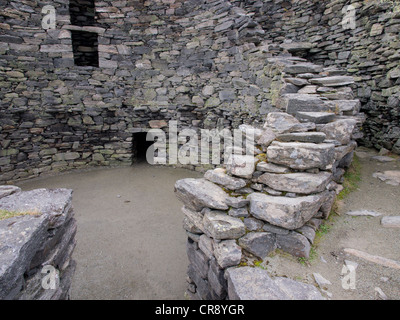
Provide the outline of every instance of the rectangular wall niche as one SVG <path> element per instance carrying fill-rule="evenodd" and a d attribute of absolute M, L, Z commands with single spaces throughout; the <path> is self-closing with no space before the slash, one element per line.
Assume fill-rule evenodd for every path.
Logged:
<path fill-rule="evenodd" d="M 80 66 L 86 66 L 99 67 L 98 41 L 98 34 L 96 33 L 80 31 L 71 31 L 72 44 L 74 57 L 75 65 Z"/>
<path fill-rule="evenodd" d="M 71 24 L 78 26 L 95 26 L 95 0 L 70 0 L 70 5 L 69 3 L 70 10 Z"/>

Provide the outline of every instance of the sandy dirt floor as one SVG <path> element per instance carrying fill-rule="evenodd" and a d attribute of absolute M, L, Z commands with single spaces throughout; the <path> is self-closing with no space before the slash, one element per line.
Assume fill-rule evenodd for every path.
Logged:
<path fill-rule="evenodd" d="M 142 162 L 132 167 L 91 170 L 86 172 L 75 172 L 42 179 L 38 179 L 18 184 L 25 190 L 40 188 L 70 188 L 74 190 L 73 203 L 78 224 L 77 244 L 73 257 L 77 262 L 77 268 L 72 286 L 71 299 L 138 299 L 155 300 L 183 299 L 187 284 L 186 277 L 188 262 L 186 254 L 186 235 L 182 227 L 183 215 L 181 211 L 181 204 L 174 195 L 174 185 L 177 179 L 189 177 L 201 177 L 200 173 L 179 169 L 154 167 Z"/>
<path fill-rule="evenodd" d="M 201 177 L 200 173 L 179 169 L 154 167 L 144 163 L 128 168 L 103 169 L 78 172 L 25 182 L 18 184 L 25 190 L 42 187 L 51 188 L 63 187 L 75 189 L 73 201 L 78 224 L 77 243 L 74 256 L 78 263 L 72 289 L 72 299 L 183 299 L 186 288 L 186 271 L 188 263 L 185 250 L 186 236 L 182 226 L 181 204 L 172 191 L 176 180 L 187 177 Z M 400 229 L 382 227 L 380 221 L 383 216 L 400 216 L 400 187 L 389 185 L 372 176 L 374 172 L 388 170 L 400 170 L 400 162 L 397 157 L 393 162 L 383 163 L 370 159 L 377 153 L 372 150 L 359 148 L 357 152 L 361 165 L 361 179 L 357 190 L 338 203 L 337 215 L 332 215 L 326 223 L 326 231 L 314 246 L 309 260 L 301 260 L 280 252 L 273 253 L 259 266 L 269 271 L 272 276 L 282 276 L 317 285 L 313 274 L 317 273 L 331 283 L 323 286 L 325 298 L 336 300 L 369 300 L 382 299 L 382 291 L 385 298 L 400 300 L 400 270 L 386 267 L 344 253 L 344 248 L 351 248 L 400 262 Z M 355 218 L 345 213 L 353 210 L 372 210 L 382 215 L 378 217 L 361 216 Z M 350 274 L 345 267 L 345 261 L 356 263 L 355 271 Z"/>

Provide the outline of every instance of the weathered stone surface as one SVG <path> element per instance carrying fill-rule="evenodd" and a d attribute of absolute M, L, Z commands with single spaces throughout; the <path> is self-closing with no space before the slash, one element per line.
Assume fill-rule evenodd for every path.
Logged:
<path fill-rule="evenodd" d="M 10 186 L 4 185 L 6 186 L 0 186 L 0 199 L 15 193 L 17 193 L 21 192 L 21 189 L 19 187 L 15 186 Z"/>
<path fill-rule="evenodd" d="M 330 140 L 334 140 L 338 141 L 341 145 L 347 144 L 350 142 L 353 130 L 354 130 L 356 123 L 356 121 L 352 119 L 345 119 L 341 120 L 338 120 L 327 124 L 323 126 L 320 130 L 326 134 L 326 138 Z"/>
<path fill-rule="evenodd" d="M 255 170 L 255 160 L 253 156 L 247 155 L 239 155 L 233 154 L 229 159 L 227 164 L 226 165 L 227 172 L 233 175 L 244 178 L 251 178 Z"/>
<path fill-rule="evenodd" d="M 310 123 L 300 123 L 296 118 L 289 114 L 282 112 L 273 112 L 268 114 L 264 126 L 265 129 L 269 129 L 274 131 L 279 134 L 294 132 L 299 132 L 311 130 L 315 128 L 315 125 Z"/>
<path fill-rule="evenodd" d="M 320 194 L 296 198 L 280 197 L 271 196 L 260 193 L 253 193 L 248 196 L 250 200 L 250 213 L 257 218 L 268 222 L 274 225 L 293 230 L 301 227 L 302 226 L 317 213 L 323 202 L 326 196 L 324 193 Z"/>
<path fill-rule="evenodd" d="M 237 239 L 245 234 L 245 227 L 243 223 L 240 219 L 232 217 L 222 212 L 216 211 L 209 211 L 204 214 L 203 222 L 205 231 L 207 235 L 214 239 L 220 240 L 229 239 Z"/>
<path fill-rule="evenodd" d="M 37 189 L 35 190 L 22 192 L 13 194 L 7 197 L 0 199 L 0 209 L 16 212 L 37 212 L 49 216 L 49 227 L 56 228 L 63 224 L 70 217 L 71 211 L 70 212 L 72 197 L 72 190 L 68 189 L 55 189 L 51 190 L 45 189 Z"/>
<path fill-rule="evenodd" d="M 388 171 L 381 172 L 377 172 L 373 173 L 373 177 L 377 178 L 382 181 L 383 181 L 387 184 L 395 186 L 399 186 L 400 184 L 400 171 L 392 170 L 386 170 Z"/>
<path fill-rule="evenodd" d="M 286 173 L 290 172 L 290 169 L 286 167 L 273 164 L 274 163 L 268 163 L 262 161 L 257 164 L 256 168 L 258 171 L 276 173 Z"/>
<path fill-rule="evenodd" d="M 317 143 L 321 143 L 326 139 L 326 135 L 322 132 L 299 132 L 297 133 L 292 133 L 282 134 L 278 135 L 276 139 L 279 141 L 284 142 L 302 142 Z"/>
<path fill-rule="evenodd" d="M 384 216 L 386 217 L 382 217 L 381 221 L 381 225 L 386 228 L 400 228 L 400 216 Z"/>
<path fill-rule="evenodd" d="M 322 66 L 310 63 L 296 63 L 298 64 L 289 65 L 285 67 L 283 71 L 290 74 L 295 74 L 310 73 L 318 73 L 322 71 L 323 69 L 323 67 Z"/>
<path fill-rule="evenodd" d="M 312 83 L 317 84 L 323 86 L 329 87 L 342 86 L 349 85 L 354 83 L 354 78 L 350 76 L 332 76 L 330 77 L 318 78 L 314 78 L 309 81 Z"/>
<path fill-rule="evenodd" d="M 280 288 L 269 276 L 266 270 L 263 270 L 259 268 L 243 267 L 239 268 L 229 268 L 226 272 L 226 276 L 228 283 L 228 295 L 230 300 L 287 300 L 291 298 L 283 291 Z"/>
<path fill-rule="evenodd" d="M 331 180 L 332 174 L 328 172 L 321 172 L 316 174 L 308 173 L 291 173 L 283 174 L 265 173 L 258 178 L 258 182 L 262 183 L 274 189 L 281 191 L 294 192 L 294 193 L 307 194 L 316 193 L 324 191 L 327 185 Z"/>
<path fill-rule="evenodd" d="M 325 124 L 330 122 L 334 120 L 336 115 L 332 112 L 297 112 L 296 114 L 296 118 L 301 121 L 308 122 L 312 122 L 316 124 Z"/>
<path fill-rule="evenodd" d="M 197 212 L 190 209 L 185 206 L 182 209 L 182 211 L 185 215 L 183 222 L 183 226 L 185 230 L 191 233 L 198 234 L 204 233 L 203 216 L 200 212 Z"/>
<path fill-rule="evenodd" d="M 217 262 L 215 258 L 210 259 L 210 266 L 208 274 L 208 283 L 210 288 L 211 294 L 213 299 L 220 300 L 224 299 L 227 295 L 227 282 L 225 278 L 224 277 L 224 269 L 221 269 Z"/>
<path fill-rule="evenodd" d="M 225 240 L 214 244 L 214 254 L 220 268 L 226 268 L 237 265 L 241 262 L 242 252 L 241 247 L 237 245 L 235 240 Z"/>
<path fill-rule="evenodd" d="M 239 218 L 244 217 L 248 217 L 249 215 L 248 211 L 246 207 L 242 207 L 240 208 L 231 208 L 228 212 L 229 215 L 233 217 Z M 249 201 L 246 202 L 249 203 Z"/>
<path fill-rule="evenodd" d="M 10 298 L 11 291 L 21 280 L 22 275 L 26 272 L 35 254 L 39 250 L 46 238 L 47 234 L 49 219 L 48 215 L 43 214 L 37 217 L 29 216 L 24 216 L 16 217 L 0 221 L 0 243 L 2 244 L 0 248 L 1 253 L 0 258 L 0 299 L 13 298 L 12 295 Z M 16 293 L 20 291 L 21 287 L 17 287 Z"/>
<path fill-rule="evenodd" d="M 278 277 L 273 280 L 280 288 L 283 291 L 293 300 L 325 300 L 325 299 L 316 287 L 310 284 L 307 284 L 283 277 Z"/>
<path fill-rule="evenodd" d="M 274 141 L 267 149 L 267 157 L 268 161 L 281 165 L 284 165 L 294 169 L 304 170 L 307 169 L 318 168 L 324 170 L 330 169 L 335 161 L 335 152 L 333 144 L 324 143 L 318 144 L 307 143 L 289 142 L 290 143 Z"/>
<path fill-rule="evenodd" d="M 307 238 L 303 235 L 292 230 L 288 235 L 281 235 L 277 234 L 276 239 L 278 248 L 295 256 L 309 258 L 309 255 L 311 247 L 310 243 Z"/>
<path fill-rule="evenodd" d="M 232 207 L 235 208 L 242 208 L 246 206 L 249 202 L 250 201 L 241 197 L 229 197 L 228 199 L 227 197 L 226 203 L 227 205 Z"/>
<path fill-rule="evenodd" d="M 298 112 L 327 112 L 331 110 L 329 108 L 320 97 L 316 95 L 303 94 L 297 93 L 292 94 L 285 94 L 282 98 L 280 103 L 280 107 L 288 113 L 292 115 L 297 115 Z"/>
<path fill-rule="evenodd" d="M 204 178 L 210 181 L 223 186 L 228 189 L 233 190 L 239 189 L 243 187 L 247 184 L 245 180 L 243 179 L 232 177 L 226 174 L 226 170 L 222 168 L 218 168 L 213 170 L 209 170 L 205 173 Z"/>
<path fill-rule="evenodd" d="M 240 238 L 238 242 L 241 247 L 249 252 L 262 259 L 265 259 L 269 253 L 276 249 L 276 238 L 275 234 L 266 232 L 250 232 L 241 238 Z"/>
<path fill-rule="evenodd" d="M 211 259 L 213 256 L 213 243 L 212 239 L 203 234 L 203 235 L 200 236 L 198 243 L 199 248 L 204 254 L 207 258 Z"/>
<path fill-rule="evenodd" d="M 209 265 L 209 263 L 208 265 L 209 259 L 201 250 L 197 250 L 195 245 L 191 243 L 188 240 L 187 244 L 187 248 L 186 250 L 188 258 L 190 263 L 200 276 L 201 278 L 206 279 L 207 277 Z"/>
<path fill-rule="evenodd" d="M 199 211 L 205 207 L 216 209 L 220 209 L 224 210 L 228 209 L 226 202 L 228 196 L 220 187 L 209 181 L 204 179 L 198 179 L 188 178 L 186 179 L 178 180 L 175 185 L 175 193 L 178 198 L 188 207 L 196 211 Z"/>

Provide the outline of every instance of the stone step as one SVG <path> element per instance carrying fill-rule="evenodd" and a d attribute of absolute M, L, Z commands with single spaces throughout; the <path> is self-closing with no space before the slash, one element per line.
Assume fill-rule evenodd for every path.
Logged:
<path fill-rule="evenodd" d="M 316 143 L 290 142 L 280 142 L 274 141 L 267 149 L 267 157 L 268 161 L 279 165 L 287 166 L 293 169 L 304 170 L 316 168 L 327 170 L 331 169 L 335 159 L 335 145 L 328 143 L 314 144 Z"/>
<path fill-rule="evenodd" d="M 321 66 L 310 63 L 296 63 L 298 64 L 288 65 L 282 70 L 286 73 L 290 74 L 294 74 L 313 73 L 319 73 L 323 71 L 323 67 Z"/>
<path fill-rule="evenodd" d="M 324 101 L 325 105 L 328 109 L 329 110 L 338 114 L 342 113 L 348 115 L 354 115 L 359 113 L 361 106 L 361 102 L 357 99 L 355 100 L 336 100 Z"/>
<path fill-rule="evenodd" d="M 293 132 L 295 133 L 291 133 L 281 134 L 276 137 L 277 140 L 283 142 L 304 142 L 317 143 L 321 143 L 326 139 L 326 135 L 322 132 Z"/>
<path fill-rule="evenodd" d="M 265 173 L 258 178 L 258 182 L 262 183 L 276 190 L 304 194 L 309 194 L 316 193 L 324 191 L 327 185 L 331 180 L 332 174 L 328 172 L 321 172 L 316 174 L 312 173 L 306 173 L 303 172 L 299 173 L 276 174 L 272 173 Z"/>
<path fill-rule="evenodd" d="M 302 122 L 311 122 L 317 124 L 325 124 L 330 122 L 334 120 L 336 115 L 332 112 L 297 112 L 296 114 L 296 118 Z"/>
<path fill-rule="evenodd" d="M 325 104 L 325 100 L 321 99 L 318 95 L 304 94 L 295 93 L 291 94 L 284 94 L 279 102 L 279 107 L 283 109 L 288 113 L 295 116 L 298 112 L 332 112 L 331 107 Z"/>
<path fill-rule="evenodd" d="M 354 83 L 354 78 L 350 76 L 330 76 L 328 77 L 316 78 L 310 79 L 311 83 L 323 86 L 329 87 L 344 86 L 349 85 Z"/>

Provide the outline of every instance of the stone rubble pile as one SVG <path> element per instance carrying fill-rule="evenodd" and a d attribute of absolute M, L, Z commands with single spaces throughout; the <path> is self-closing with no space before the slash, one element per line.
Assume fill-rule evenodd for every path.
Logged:
<path fill-rule="evenodd" d="M 242 278 L 247 271 L 235 268 L 248 264 L 251 259 L 264 259 L 277 248 L 298 257 L 308 258 L 317 229 L 329 215 L 337 194 L 340 190 L 346 168 L 350 166 L 357 143 L 353 140 L 359 135 L 364 117 L 359 112 L 360 103 L 351 94 L 352 77 L 338 75 L 340 71 L 319 66 L 298 58 L 277 56 L 268 60 L 282 71 L 282 82 L 276 102 L 279 112 L 268 112 L 263 127 L 241 126 L 244 137 L 255 136 L 256 140 L 254 155 L 233 154 L 226 166 L 207 171 L 202 179 L 183 179 L 176 182 L 175 188 L 176 196 L 183 202 L 184 226 L 188 236 L 187 252 L 190 264 L 188 271 L 190 282 L 188 290 L 193 297 L 204 299 L 231 299 L 243 297 L 234 291 L 247 285 Z M 267 286 L 277 298 L 283 293 Z M 237 273 L 241 276 L 231 276 Z"/>
<path fill-rule="evenodd" d="M 69 292 L 76 266 L 75 262 L 71 257 L 76 244 L 75 237 L 77 226 L 72 206 L 72 190 L 64 189 L 56 189 L 52 190 L 40 189 L 29 191 L 21 191 L 19 187 L 7 186 L 0 186 L 0 210 L 25 214 L 0 221 L 0 300 L 56 300 L 69 299 Z M 34 213 L 32 215 L 23 213 Z"/>

